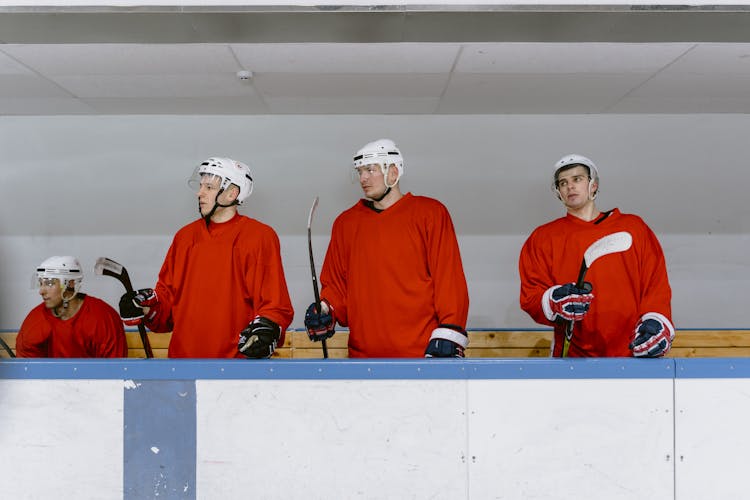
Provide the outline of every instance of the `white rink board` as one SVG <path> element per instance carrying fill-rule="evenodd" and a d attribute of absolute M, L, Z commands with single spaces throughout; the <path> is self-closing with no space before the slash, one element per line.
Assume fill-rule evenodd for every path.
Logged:
<path fill-rule="evenodd" d="M 745 451 L 750 447 L 750 358 L 665 360 L 592 359 L 588 360 L 517 359 L 455 360 L 285 360 L 250 363 L 227 360 L 0 361 L 0 469 L 5 479 L 0 495 L 1 499 L 109 499 L 140 500 L 161 485 L 184 480 L 185 489 L 164 489 L 180 499 L 419 499 L 690 500 L 747 498 Z M 169 423 L 167 431 L 151 422 Z"/>
<path fill-rule="evenodd" d="M 558 380 L 539 379 L 535 380 L 472 380 L 469 387 L 471 471 L 469 498 L 536 499 L 562 500 L 598 499 L 615 500 L 624 499 L 675 500 L 672 480 L 674 439 L 673 441 L 672 379 L 622 379 Z"/>
<path fill-rule="evenodd" d="M 678 445 L 676 449 L 676 498 L 682 500 L 727 499 L 747 499 L 750 495 L 750 487 L 747 482 L 748 466 L 747 451 L 750 447 L 750 379 L 678 379 L 675 385 L 676 433 Z"/>
<path fill-rule="evenodd" d="M 0 435 L 0 469 L 3 479 L 1 497 L 5 499 L 52 499 L 101 500 L 122 498 L 123 459 L 123 380 L 0 380 L 0 419 L 3 431 Z"/>
<path fill-rule="evenodd" d="M 249 491 L 254 498 L 273 499 L 418 498 L 445 499 L 467 498 L 466 446 L 466 380 L 405 380 L 273 381 L 239 380 L 234 381 L 197 381 L 197 497 L 203 499 L 246 498 Z"/>

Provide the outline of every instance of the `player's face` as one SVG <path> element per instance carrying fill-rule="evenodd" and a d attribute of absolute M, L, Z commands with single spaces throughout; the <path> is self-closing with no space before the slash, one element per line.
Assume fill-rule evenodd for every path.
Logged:
<path fill-rule="evenodd" d="M 589 174 L 586 168 L 582 166 L 578 166 L 564 171 L 558 175 L 557 182 L 557 187 L 563 202 L 568 209 L 576 209 L 581 208 L 591 200 L 589 189 L 589 183 L 590 179 Z M 597 189 L 595 184 L 592 189 Z"/>
<path fill-rule="evenodd" d="M 359 182 L 365 196 L 369 198 L 377 198 L 385 192 L 386 188 L 384 176 L 380 164 L 370 164 L 356 168 L 355 171 L 359 178 Z"/>
<path fill-rule="evenodd" d="M 211 211 L 214 206 L 215 201 L 220 188 L 222 179 L 220 177 L 213 175 L 206 174 L 201 176 L 200 183 L 197 194 L 198 197 L 199 209 L 202 216 L 206 216 Z"/>
<path fill-rule="evenodd" d="M 62 304 L 62 289 L 58 278 L 39 278 L 39 293 L 42 298 L 46 308 L 49 309 L 54 309 Z"/>

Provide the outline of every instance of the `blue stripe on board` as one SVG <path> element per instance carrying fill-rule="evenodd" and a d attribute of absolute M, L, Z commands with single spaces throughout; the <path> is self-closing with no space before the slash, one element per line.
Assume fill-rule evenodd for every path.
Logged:
<path fill-rule="evenodd" d="M 750 359 L 746 358 L 686 358 L 680 360 L 677 366 L 676 377 L 679 378 L 750 378 Z"/>
<path fill-rule="evenodd" d="M 124 473 L 124 500 L 139 500 L 148 498 L 192 500 L 196 498 L 196 394 L 195 381 L 133 380 L 127 382 L 124 392 Z"/>
<path fill-rule="evenodd" d="M 677 360 L 671 359 L 593 358 L 581 359 L 496 359 L 459 359 L 351 360 L 262 360 L 152 359 L 84 360 L 78 359 L 36 360 L 0 359 L 0 379 L 127 379 L 150 380 L 241 379 L 279 379 L 283 380 L 304 379 L 338 380 L 347 379 L 521 379 L 674 378 Z M 750 359 L 734 359 L 735 364 L 742 364 L 750 374 Z M 711 377 L 710 366 L 700 369 L 705 377 Z"/>

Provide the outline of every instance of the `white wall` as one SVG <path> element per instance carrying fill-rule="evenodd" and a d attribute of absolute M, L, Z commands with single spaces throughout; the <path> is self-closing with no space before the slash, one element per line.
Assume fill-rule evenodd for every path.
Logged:
<path fill-rule="evenodd" d="M 115 304 L 121 292 L 116 281 L 92 275 L 95 257 L 106 255 L 127 266 L 136 287 L 152 286 L 174 231 L 196 217 L 195 199 L 184 183 L 197 163 L 211 155 L 226 155 L 248 162 L 253 169 L 257 187 L 242 212 L 272 225 L 281 237 L 285 267 L 296 314 L 293 327 L 302 327 L 301 314 L 312 297 L 305 236 L 307 216 L 314 195 L 322 198 L 312 229 L 319 272 L 333 218 L 359 198 L 359 188 L 348 181 L 351 154 L 367 141 L 384 136 L 396 139 L 406 159 L 405 190 L 441 199 L 450 209 L 458 232 L 471 295 L 470 328 L 523 328 L 535 326 L 518 307 L 517 255 L 531 229 L 563 213 L 548 187 L 553 163 L 562 155 L 573 151 L 592 157 L 603 175 L 600 209 L 616 207 L 642 216 L 657 233 L 665 250 L 674 294 L 673 306 L 676 325 L 683 328 L 746 328 L 743 294 L 750 282 L 747 252 L 750 221 L 745 197 L 750 178 L 746 163 L 749 156 L 744 132 L 750 128 L 749 115 L 707 115 L 305 116 L 216 116 L 0 117 L 0 148 L 4 183 L 0 184 L 3 212 L 0 218 L 0 329 L 16 329 L 39 298 L 29 286 L 33 269 L 42 260 L 52 254 L 77 254 L 87 272 L 84 289 Z"/>

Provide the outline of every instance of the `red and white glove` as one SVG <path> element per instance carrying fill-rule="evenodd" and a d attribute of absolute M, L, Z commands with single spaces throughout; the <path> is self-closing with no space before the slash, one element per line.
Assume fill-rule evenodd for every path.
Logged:
<path fill-rule="evenodd" d="M 120 317 L 125 324 L 129 326 L 135 326 L 144 321 L 144 307 L 150 308 L 149 315 L 146 321 L 152 320 L 156 313 L 159 302 L 156 292 L 150 288 L 124 293 L 119 302 Z"/>
<path fill-rule="evenodd" d="M 633 357 L 660 357 L 665 355 L 670 349 L 675 336 L 674 328 L 670 321 L 660 313 L 650 312 L 643 315 L 641 319 L 636 326 L 633 340 L 629 346 L 633 353 Z"/>
<path fill-rule="evenodd" d="M 573 283 L 558 285 L 549 288 L 542 296 L 542 306 L 544 313 L 548 320 L 554 321 L 558 318 L 570 321 L 580 321 L 588 311 L 591 303 L 594 298 L 592 291 L 593 288 L 590 282 L 584 282 L 583 287 L 579 288 Z"/>

